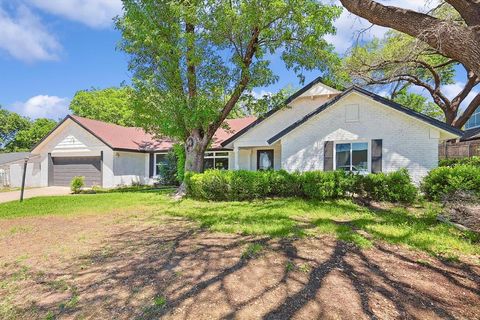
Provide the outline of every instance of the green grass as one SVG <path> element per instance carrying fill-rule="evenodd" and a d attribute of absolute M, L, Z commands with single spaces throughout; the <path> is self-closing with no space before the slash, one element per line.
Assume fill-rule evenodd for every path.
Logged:
<path fill-rule="evenodd" d="M 342 240 L 354 243 L 358 246 L 368 248 L 378 240 L 404 245 L 453 260 L 460 255 L 480 255 L 479 234 L 460 231 L 451 226 L 437 221 L 438 207 L 430 203 L 414 209 L 396 207 L 391 209 L 371 210 L 346 200 L 317 202 L 298 199 L 279 199 L 249 202 L 205 202 L 188 199 L 177 202 L 171 200 L 167 195 L 172 190 L 134 190 L 130 192 L 115 192 L 96 194 L 28 199 L 22 203 L 15 202 L 0 204 L 0 218 L 10 218 L 40 215 L 66 215 L 92 213 L 104 214 L 122 211 L 138 215 L 140 213 L 153 222 L 166 215 L 188 218 L 213 231 L 273 237 L 302 237 L 321 234 L 330 234 Z"/>

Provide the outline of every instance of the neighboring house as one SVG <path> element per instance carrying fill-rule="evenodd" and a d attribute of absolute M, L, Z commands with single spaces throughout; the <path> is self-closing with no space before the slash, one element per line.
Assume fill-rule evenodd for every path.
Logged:
<path fill-rule="evenodd" d="M 480 106 L 472 115 L 465 125 L 465 133 L 461 140 L 461 141 L 465 141 L 480 140 Z"/>
<path fill-rule="evenodd" d="M 40 178 L 40 164 L 36 157 L 31 157 L 29 152 L 16 152 L 12 153 L 0 153 L 0 188 L 7 187 L 20 187 L 22 183 L 22 176 L 25 158 L 29 158 L 29 161 L 27 165 L 26 184 L 31 187 L 36 187 L 41 185 Z"/>
<path fill-rule="evenodd" d="M 168 151 L 172 149 L 173 143 L 170 139 L 156 139 L 150 134 L 139 128 L 130 128 L 76 116 L 67 116 L 58 126 L 32 149 L 31 154 L 39 156 L 41 164 L 41 186 L 68 186 L 74 176 L 84 176 L 86 186 L 101 186 L 107 188 L 135 183 L 148 184 L 153 183 L 158 167 L 166 158 Z M 221 168 L 231 168 L 230 154 L 220 144 L 224 140 L 254 121 L 254 117 L 247 118 L 227 120 L 228 128 L 222 128 L 217 131 L 214 137 L 211 149 L 207 153 L 207 166 Z"/>
<path fill-rule="evenodd" d="M 325 170 L 344 169 L 363 173 L 374 172 L 388 172 L 407 167 L 415 183 L 419 182 L 438 162 L 438 146 L 440 142 L 461 137 L 464 132 L 442 122 L 415 112 L 389 100 L 359 88 L 354 87 L 341 92 L 322 84 L 319 77 L 288 98 L 285 107 L 271 110 L 262 119 L 248 118 L 228 120 L 229 130 L 219 129 L 205 158 L 205 168 L 244 169 L 248 170 L 281 169 L 292 171 Z M 68 116 L 31 151 L 41 159 L 41 185 L 68 185 L 73 176 L 85 176 L 87 185 L 100 185 L 106 188 L 134 183 L 151 183 L 157 174 L 157 166 L 161 164 L 173 143 L 168 139 L 157 139 L 138 128 L 128 128 L 75 116 Z"/>

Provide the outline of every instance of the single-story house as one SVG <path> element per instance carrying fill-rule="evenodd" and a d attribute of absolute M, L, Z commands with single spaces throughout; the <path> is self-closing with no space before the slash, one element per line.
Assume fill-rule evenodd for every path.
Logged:
<path fill-rule="evenodd" d="M 284 169 L 288 171 L 333 170 L 339 169 L 360 172 L 388 172 L 403 168 L 407 168 L 415 182 L 419 182 L 438 162 L 438 146 L 442 141 L 459 138 L 463 135 L 462 131 L 442 122 L 411 110 L 361 88 L 353 87 L 341 92 L 326 85 L 318 78 L 299 90 L 286 100 L 285 106 L 273 109 L 259 119 L 252 117 L 227 120 L 228 128 L 218 129 L 211 147 L 205 156 L 205 167 L 236 170 L 240 169 L 251 170 Z M 170 139 L 157 139 L 139 128 L 129 128 L 75 116 L 67 116 L 57 127 L 32 149 L 31 154 L 38 157 L 40 164 L 41 185 L 68 185 L 73 176 L 85 176 L 86 184 L 107 187 L 130 184 L 134 182 L 151 183 L 157 174 L 157 165 L 161 164 L 173 143 Z"/>
<path fill-rule="evenodd" d="M 100 186 L 108 188 L 135 183 L 146 184 L 152 184 L 158 173 L 157 169 L 165 160 L 167 153 L 173 148 L 173 141 L 169 139 L 157 139 L 152 135 L 139 128 L 122 126 L 76 116 L 69 115 L 31 150 L 31 154 L 37 156 L 40 160 L 42 186 L 68 186 L 74 176 L 84 176 L 86 186 Z M 255 120 L 254 116 L 245 118 L 227 120 L 228 128 L 220 128 L 215 134 L 211 148 L 206 154 L 206 166 L 211 167 L 231 169 L 230 160 L 231 153 L 219 144 L 226 139 Z"/>

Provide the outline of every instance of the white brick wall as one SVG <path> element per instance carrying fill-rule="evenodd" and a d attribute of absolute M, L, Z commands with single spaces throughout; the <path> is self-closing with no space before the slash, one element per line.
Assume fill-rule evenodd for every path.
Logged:
<path fill-rule="evenodd" d="M 374 139 L 383 139 L 382 162 L 383 172 L 389 172 L 404 168 L 408 169 L 414 181 L 418 183 L 431 169 L 437 167 L 438 157 L 438 146 L 440 135 L 440 131 L 423 122 L 371 100 L 357 93 L 352 93 L 311 119 L 282 138 L 281 161 L 283 168 L 289 171 L 323 170 L 323 147 L 325 141 L 370 141 Z M 346 105 L 359 104 L 359 120 L 355 122 L 349 122 L 345 121 L 346 111 Z"/>

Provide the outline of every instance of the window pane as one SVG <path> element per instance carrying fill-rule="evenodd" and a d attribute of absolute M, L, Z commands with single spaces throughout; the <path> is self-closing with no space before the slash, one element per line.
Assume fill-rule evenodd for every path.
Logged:
<path fill-rule="evenodd" d="M 214 153 L 212 152 L 205 152 L 204 157 L 213 157 Z"/>
<path fill-rule="evenodd" d="M 349 171 L 350 169 L 350 152 L 351 144 L 347 143 L 345 144 L 337 144 L 336 147 L 336 169 L 339 170 L 345 170 Z"/>
<path fill-rule="evenodd" d="M 258 170 L 268 170 L 273 169 L 273 164 L 274 166 L 273 159 L 273 150 L 265 150 L 263 151 L 257 151 L 258 153 L 257 162 L 258 160 L 257 166 Z"/>
<path fill-rule="evenodd" d="M 352 170 L 355 171 L 364 172 L 368 171 L 368 143 L 353 143 L 352 146 Z"/>
<path fill-rule="evenodd" d="M 167 154 L 156 154 L 155 156 L 156 174 L 159 175 L 160 175 L 161 170 L 160 172 L 162 166 L 164 166 L 168 164 L 168 161 Z"/>
<path fill-rule="evenodd" d="M 218 169 L 223 170 L 227 170 L 228 168 L 228 158 L 216 158 L 215 161 L 215 168 Z"/>
<path fill-rule="evenodd" d="M 228 152 L 215 152 L 215 156 L 218 157 L 228 157 Z"/>
<path fill-rule="evenodd" d="M 214 168 L 214 159 L 212 158 L 207 158 L 209 159 L 204 159 L 204 168 L 205 170 Z"/>

